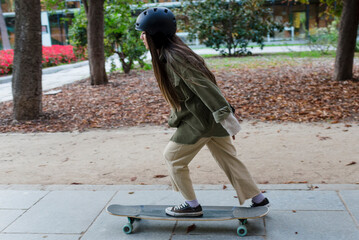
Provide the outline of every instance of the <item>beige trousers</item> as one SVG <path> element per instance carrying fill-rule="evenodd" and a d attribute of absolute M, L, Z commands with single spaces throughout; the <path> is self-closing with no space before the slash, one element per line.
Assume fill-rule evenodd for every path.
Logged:
<path fill-rule="evenodd" d="M 242 205 L 244 201 L 253 197 L 260 193 L 260 191 L 244 164 L 236 157 L 236 151 L 230 136 L 227 137 L 221 137 L 201 138 L 197 143 L 190 145 L 180 144 L 170 141 L 165 149 L 164 154 L 169 171 L 172 185 L 174 191 L 179 191 L 185 199 L 190 201 L 196 199 L 197 199 L 193 188 L 192 182 L 190 178 L 188 165 L 195 156 L 201 149 L 206 144 L 215 160 L 228 177 L 237 194 L 239 202 Z"/>

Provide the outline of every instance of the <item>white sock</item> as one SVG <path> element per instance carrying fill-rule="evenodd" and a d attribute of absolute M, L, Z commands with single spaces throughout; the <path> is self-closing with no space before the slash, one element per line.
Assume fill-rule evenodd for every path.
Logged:
<path fill-rule="evenodd" d="M 195 200 L 189 201 L 186 200 L 185 202 L 189 204 L 190 207 L 194 208 L 198 206 L 199 204 L 196 198 Z"/>
<path fill-rule="evenodd" d="M 265 196 L 261 193 L 259 193 L 259 194 L 252 198 L 252 200 L 254 203 L 258 203 L 257 204 L 262 202 L 265 198 Z"/>

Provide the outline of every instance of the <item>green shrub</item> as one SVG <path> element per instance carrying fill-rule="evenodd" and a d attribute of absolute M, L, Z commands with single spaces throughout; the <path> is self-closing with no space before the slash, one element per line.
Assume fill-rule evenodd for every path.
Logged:
<path fill-rule="evenodd" d="M 87 58 L 87 19 L 85 11 L 83 7 L 81 7 L 80 11 L 75 13 L 75 15 L 70 28 L 69 31 L 69 36 L 70 44 L 75 47 L 74 48 L 74 52 L 77 58 Z"/>
<path fill-rule="evenodd" d="M 144 58 L 144 53 L 147 51 L 140 38 L 140 31 L 135 30 L 135 23 L 136 19 L 131 16 L 131 9 L 130 4 L 135 3 L 135 1 L 112 0 L 105 4 L 105 35 L 106 39 L 105 44 L 105 53 L 107 57 L 108 57 L 114 54 L 117 54 L 119 58 L 124 72 L 128 74 L 133 67 L 134 61 L 138 61 L 141 66 Z"/>
<path fill-rule="evenodd" d="M 338 24 L 339 20 L 337 17 L 328 27 L 318 28 L 312 28 L 308 36 L 308 45 L 312 52 L 313 51 L 317 51 L 323 54 L 328 54 L 331 47 L 332 48 L 336 48 L 337 46 L 339 33 L 338 32 Z"/>
<path fill-rule="evenodd" d="M 179 25 L 183 30 L 189 32 L 189 40 L 193 40 L 197 37 L 203 43 L 208 47 L 211 47 L 225 55 L 250 55 L 251 53 L 247 48 L 249 41 L 258 43 L 262 49 L 264 46 L 264 38 L 268 33 L 272 33 L 276 29 L 282 32 L 283 24 L 273 21 L 271 13 L 271 9 L 263 6 L 264 0 L 246 0 L 240 1 L 230 0 L 228 1 L 222 0 L 191 1 L 184 2 L 184 7 L 179 13 L 180 18 Z M 220 49 L 223 45 L 227 50 Z"/>
<path fill-rule="evenodd" d="M 105 55 L 107 58 L 115 54 L 117 54 L 119 58 L 124 72 L 128 74 L 133 67 L 134 61 L 138 61 L 142 65 L 146 49 L 140 39 L 140 32 L 135 30 L 135 18 L 131 16 L 131 4 L 136 2 L 135 1 L 129 0 L 106 0 L 104 10 L 105 20 L 104 39 Z M 87 46 L 87 19 L 85 11 L 82 6 L 80 13 L 76 14 L 70 29 L 70 43 L 78 49 L 84 49 L 80 47 Z M 113 61 L 111 64 L 111 71 L 115 71 L 117 69 Z"/>

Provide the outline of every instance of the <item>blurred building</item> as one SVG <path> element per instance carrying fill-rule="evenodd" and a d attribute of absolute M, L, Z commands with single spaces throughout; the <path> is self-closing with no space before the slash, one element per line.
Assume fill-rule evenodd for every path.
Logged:
<path fill-rule="evenodd" d="M 305 5 L 291 1 L 289 2 L 285 0 L 265 0 L 265 6 L 273 9 L 273 18 L 276 20 L 286 24 L 285 31 L 269 36 L 265 36 L 267 41 L 276 41 L 305 39 L 308 31 L 309 31 L 314 27 L 325 27 L 332 21 L 326 19 L 322 14 L 326 7 L 320 4 L 319 0 L 310 0 L 310 5 Z M 67 11 L 56 11 L 56 10 L 49 12 L 43 7 L 42 16 L 42 23 L 43 45 L 48 46 L 55 45 L 53 44 L 65 45 L 69 44 L 68 36 L 69 28 L 71 24 L 71 20 L 74 16 L 74 12 L 78 11 L 81 6 L 81 0 L 61 0 L 65 2 Z M 14 42 L 15 13 L 14 4 L 15 0 L 0 0 L 9 35 L 11 45 L 13 46 Z M 165 6 L 169 8 L 180 8 L 183 1 L 167 0 L 145 0 L 145 7 L 160 6 Z M 180 33 L 181 37 L 185 38 L 187 33 Z M 62 21 L 65 16 L 69 21 Z M 2 48 L 1 41 L 0 42 L 0 48 Z"/>
<path fill-rule="evenodd" d="M 71 20 L 74 16 L 74 12 L 78 11 L 81 6 L 81 0 L 62 0 L 65 1 L 67 10 L 66 12 L 62 10 L 54 10 L 50 12 L 45 9 L 45 6 L 42 6 L 41 18 L 42 26 L 42 40 L 44 46 L 59 45 L 65 45 L 69 44 L 68 37 L 68 31 L 71 24 Z M 14 47 L 15 39 L 15 0 L 1 0 L 1 7 L 3 11 L 3 15 L 5 20 L 9 36 L 10 43 L 12 47 Z M 0 49 L 2 49 L 1 33 L 0 35 Z M 65 16 L 69 21 L 63 21 Z"/>

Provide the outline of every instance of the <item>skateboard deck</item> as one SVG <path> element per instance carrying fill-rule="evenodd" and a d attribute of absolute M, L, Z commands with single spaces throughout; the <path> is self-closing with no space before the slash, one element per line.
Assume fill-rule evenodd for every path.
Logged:
<path fill-rule="evenodd" d="M 107 206 L 107 212 L 112 215 L 118 216 L 127 217 L 129 222 L 123 227 L 123 231 L 128 234 L 132 233 L 134 221 L 142 219 L 154 220 L 175 221 L 223 221 L 228 220 L 239 219 L 240 225 L 237 230 L 237 234 L 240 236 L 244 236 L 248 233 L 245 225 L 247 223 L 247 219 L 253 219 L 263 217 L 267 215 L 269 211 L 268 207 L 257 207 L 253 208 L 247 207 L 218 206 L 202 206 L 203 211 L 203 215 L 200 217 L 176 217 L 170 216 L 165 213 L 165 209 L 170 206 L 162 205 L 121 205 L 116 204 Z"/>

